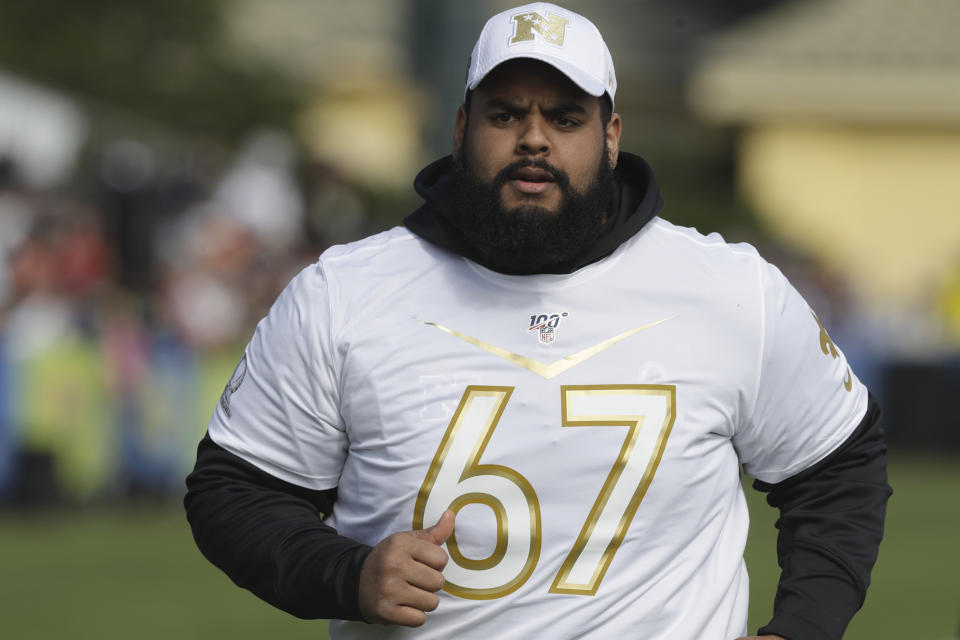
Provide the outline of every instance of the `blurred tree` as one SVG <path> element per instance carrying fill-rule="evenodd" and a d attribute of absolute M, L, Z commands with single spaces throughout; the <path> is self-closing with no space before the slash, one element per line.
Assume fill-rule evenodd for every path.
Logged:
<path fill-rule="evenodd" d="M 11 0 L 0 3 L 0 66 L 59 88 L 82 99 L 90 96 L 175 125 L 234 140 L 252 127 L 267 124 L 287 127 L 300 99 L 294 83 L 267 66 L 231 49 L 225 34 L 223 16 L 231 4 L 223 0 L 141 0 L 132 4 L 129 0 L 87 0 L 81 3 L 70 0 Z"/>

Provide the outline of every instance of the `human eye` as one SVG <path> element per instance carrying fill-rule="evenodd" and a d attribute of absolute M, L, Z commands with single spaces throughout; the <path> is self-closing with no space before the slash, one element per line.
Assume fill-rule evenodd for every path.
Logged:
<path fill-rule="evenodd" d="M 570 129 L 578 127 L 581 123 L 576 119 L 568 116 L 562 115 L 554 118 L 555 125 L 562 129 Z"/>
<path fill-rule="evenodd" d="M 516 120 L 518 118 L 515 114 L 508 112 L 498 112 L 491 115 L 491 119 L 494 123 L 499 124 L 507 124 Z"/>

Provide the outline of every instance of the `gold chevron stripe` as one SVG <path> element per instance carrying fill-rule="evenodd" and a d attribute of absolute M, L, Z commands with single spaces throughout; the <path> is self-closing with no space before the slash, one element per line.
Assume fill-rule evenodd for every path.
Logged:
<path fill-rule="evenodd" d="M 551 379 L 559 375 L 619 342 L 641 331 L 651 328 L 676 317 L 671 316 L 658 321 L 627 331 L 579 352 L 548 364 L 514 353 L 502 348 L 476 339 L 433 322 L 420 320 L 424 324 L 432 326 L 482 349 L 511 363 L 526 369 L 546 379 Z"/>

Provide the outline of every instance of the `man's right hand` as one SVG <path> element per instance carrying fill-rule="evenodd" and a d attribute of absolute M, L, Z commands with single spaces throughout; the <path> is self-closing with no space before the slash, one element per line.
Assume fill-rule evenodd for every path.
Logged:
<path fill-rule="evenodd" d="M 361 613 L 367 622 L 420 627 L 426 620 L 426 612 L 436 609 L 440 600 L 435 592 L 443 588 L 445 581 L 441 572 L 448 560 L 448 554 L 440 547 L 453 532 L 455 516 L 452 511 L 446 510 L 434 526 L 418 531 L 406 531 L 393 534 L 376 545 L 366 559 L 361 570 L 359 586 L 359 602 Z"/>

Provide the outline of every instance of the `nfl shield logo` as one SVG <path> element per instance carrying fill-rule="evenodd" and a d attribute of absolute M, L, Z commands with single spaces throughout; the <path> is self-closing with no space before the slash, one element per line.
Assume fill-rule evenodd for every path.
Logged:
<path fill-rule="evenodd" d="M 530 323 L 528 329 L 531 332 L 536 331 L 539 343 L 543 345 L 548 345 L 554 342 L 556 335 L 556 330 L 562 318 L 564 318 L 568 315 L 567 311 L 562 313 L 544 314 L 532 314 L 530 317 Z"/>

